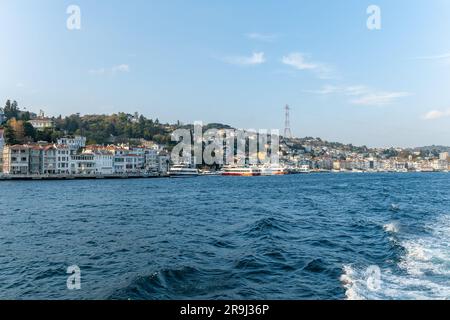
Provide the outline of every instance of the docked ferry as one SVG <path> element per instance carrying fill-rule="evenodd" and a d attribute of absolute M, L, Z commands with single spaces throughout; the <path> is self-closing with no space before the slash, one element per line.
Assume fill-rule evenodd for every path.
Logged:
<path fill-rule="evenodd" d="M 254 167 L 224 167 L 222 175 L 225 176 L 261 176 L 262 172 L 260 168 Z"/>
<path fill-rule="evenodd" d="M 279 166 L 271 166 L 267 167 L 263 167 L 261 170 L 261 175 L 267 176 L 280 175 L 284 175 L 288 174 L 288 170 L 287 172 L 286 168 Z"/>
<path fill-rule="evenodd" d="M 195 168 L 191 168 L 190 166 L 186 165 L 175 165 L 170 168 L 169 172 L 169 176 L 175 178 L 181 178 L 196 177 L 199 175 L 199 171 Z"/>

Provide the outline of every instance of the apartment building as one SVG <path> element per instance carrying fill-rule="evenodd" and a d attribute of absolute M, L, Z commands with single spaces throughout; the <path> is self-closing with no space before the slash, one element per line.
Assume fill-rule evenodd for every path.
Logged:
<path fill-rule="evenodd" d="M 24 175 L 29 174 L 30 147 L 26 145 L 15 145 L 11 146 L 5 146 L 3 149 L 3 174 L 19 174 Z"/>

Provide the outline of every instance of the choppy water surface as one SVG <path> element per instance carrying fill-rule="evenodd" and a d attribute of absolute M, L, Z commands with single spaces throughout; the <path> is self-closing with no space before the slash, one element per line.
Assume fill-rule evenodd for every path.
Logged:
<path fill-rule="evenodd" d="M 92 181 L 18 182 L 0 182 L 0 298 L 9 299 L 325 299 L 450 299 L 450 174 L 319 174 L 277 177 L 236 178 L 232 177 L 203 177 L 182 180 L 170 179 Z M 77 264 L 82 270 L 82 289 L 70 292 L 66 287 L 66 267 Z M 381 282 L 375 287 L 368 285 L 367 269 L 376 265 L 381 271 Z"/>

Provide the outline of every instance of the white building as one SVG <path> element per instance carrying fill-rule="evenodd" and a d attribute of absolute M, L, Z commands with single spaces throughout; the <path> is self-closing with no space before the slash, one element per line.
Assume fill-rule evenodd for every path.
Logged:
<path fill-rule="evenodd" d="M 448 161 L 446 160 L 436 159 L 432 161 L 432 168 L 436 171 L 441 171 L 448 170 Z"/>
<path fill-rule="evenodd" d="M 114 155 L 111 153 L 105 150 L 98 150 L 94 152 L 95 170 L 97 174 L 108 175 L 113 174 L 114 172 Z"/>
<path fill-rule="evenodd" d="M 56 149 L 54 146 L 50 145 L 42 147 L 42 170 L 43 174 L 53 174 L 57 173 L 57 162 Z"/>
<path fill-rule="evenodd" d="M 75 136 L 73 137 L 66 137 L 58 139 L 57 142 L 58 145 L 64 145 L 68 146 L 71 150 L 77 150 L 85 147 L 86 145 L 86 137 L 79 136 Z"/>
<path fill-rule="evenodd" d="M 71 160 L 69 147 L 66 145 L 55 145 L 56 153 L 56 173 L 61 174 L 69 174 L 70 172 L 70 160 Z"/>
<path fill-rule="evenodd" d="M 37 130 L 40 131 L 42 131 L 49 128 L 54 128 L 54 123 L 52 119 L 43 117 L 38 117 L 40 118 L 33 119 L 28 122 Z"/>
<path fill-rule="evenodd" d="M 151 150 L 146 150 L 145 155 L 145 171 L 148 172 L 153 172 L 155 173 L 159 171 L 159 166 L 158 153 L 156 149 L 149 149 Z"/>
<path fill-rule="evenodd" d="M 141 173 L 145 171 L 146 149 L 144 148 L 137 148 L 131 149 L 127 147 L 119 147 L 111 146 L 107 148 L 114 153 L 114 173 L 119 174 L 128 174 Z"/>
<path fill-rule="evenodd" d="M 30 147 L 23 145 L 16 145 L 12 146 L 5 146 L 3 150 L 3 173 L 8 174 L 18 174 L 25 175 L 29 173 Z"/>
<path fill-rule="evenodd" d="M 96 169 L 96 166 L 94 154 L 91 153 L 89 154 L 71 155 L 70 160 L 70 173 L 73 174 L 77 174 L 90 175 L 95 174 Z"/>

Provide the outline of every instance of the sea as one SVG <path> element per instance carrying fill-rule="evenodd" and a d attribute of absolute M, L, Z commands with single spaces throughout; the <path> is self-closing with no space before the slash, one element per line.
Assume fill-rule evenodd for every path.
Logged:
<path fill-rule="evenodd" d="M 37 181 L 0 181 L 0 299 L 40 299 L 135 300 L 200 299 L 375 300 L 450 299 L 450 173 L 370 173 L 328 174 L 324 173 L 267 177 L 202 177 L 181 179 Z M 77 289 L 69 285 L 73 279 L 71 265 L 79 268 Z"/>

